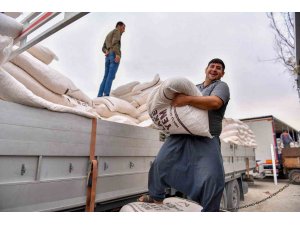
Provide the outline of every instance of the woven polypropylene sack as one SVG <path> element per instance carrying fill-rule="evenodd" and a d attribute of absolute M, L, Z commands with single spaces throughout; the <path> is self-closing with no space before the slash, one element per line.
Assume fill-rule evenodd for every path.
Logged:
<path fill-rule="evenodd" d="M 189 105 L 184 106 L 180 107 L 175 107 L 171 106 L 172 100 L 177 93 L 181 93 L 186 95 L 197 96 L 202 96 L 201 92 L 197 88 L 192 82 L 185 78 L 174 78 L 165 81 L 158 87 L 153 90 L 150 94 L 147 101 L 148 112 L 154 123 L 159 129 L 168 134 L 187 134 L 203 136 L 212 137 L 209 131 L 208 113 L 206 110 L 202 110 Z"/>

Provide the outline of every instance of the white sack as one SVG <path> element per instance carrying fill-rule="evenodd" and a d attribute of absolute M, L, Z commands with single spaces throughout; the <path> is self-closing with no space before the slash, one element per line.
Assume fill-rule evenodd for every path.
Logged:
<path fill-rule="evenodd" d="M 143 112 L 147 111 L 147 104 L 142 104 L 144 105 L 139 106 L 137 109 L 139 113 L 143 113 Z"/>
<path fill-rule="evenodd" d="M 142 122 L 146 120 L 151 119 L 148 113 L 148 111 L 143 112 L 137 119 L 140 121 L 138 122 Z"/>
<path fill-rule="evenodd" d="M 95 105 L 94 108 L 98 114 L 102 117 L 107 118 L 117 115 L 125 115 L 123 114 L 115 111 L 110 111 L 110 110 L 105 104 L 101 104 L 99 105 Z"/>
<path fill-rule="evenodd" d="M 146 89 L 139 94 L 137 95 L 132 96 L 133 101 L 135 102 L 140 106 L 144 104 L 146 104 L 149 94 L 156 88 L 157 88 L 157 86 L 161 85 L 159 84 L 157 85 L 156 85 L 152 87 Z"/>
<path fill-rule="evenodd" d="M 131 117 L 127 115 L 116 115 L 109 118 L 103 120 L 105 120 L 119 123 L 132 125 L 137 126 L 137 125 L 139 122 L 138 120 Z"/>
<path fill-rule="evenodd" d="M 92 113 L 79 110 L 80 109 L 72 108 L 52 103 L 39 97 L 35 95 L 22 84 L 0 67 L 0 98 L 4 100 L 21 104 L 34 107 L 41 108 L 46 108 L 52 111 L 72 113 L 90 118 L 95 118 L 100 117 L 96 113 Z"/>
<path fill-rule="evenodd" d="M 27 50 L 31 55 L 48 65 L 49 64 L 55 59 L 56 60 L 58 60 L 58 58 L 55 53 L 48 48 L 44 46 L 40 45 L 34 45 L 34 46 L 30 48 Z"/>
<path fill-rule="evenodd" d="M 190 200 L 176 197 L 172 197 L 168 198 L 164 198 L 163 204 L 148 203 L 140 202 L 133 202 L 126 205 L 121 208 L 120 212 L 200 212 L 203 208 L 202 206 L 195 202 Z"/>
<path fill-rule="evenodd" d="M 31 91 L 36 95 L 46 100 L 56 104 L 67 106 L 73 106 L 69 100 L 65 96 L 57 94 L 51 91 L 42 85 L 36 80 L 23 70 L 15 65 L 9 62 L 8 62 L 2 66 L 5 70 L 28 89 Z"/>
<path fill-rule="evenodd" d="M 10 37 L 0 35 L 0 65 L 1 65 L 8 61 L 8 59 L 12 51 L 13 41 L 14 40 Z"/>
<path fill-rule="evenodd" d="M 124 95 L 118 96 L 118 98 L 128 102 L 130 103 L 134 100 L 132 98 L 133 94 L 134 93 L 130 92 Z M 137 106 L 138 106 L 138 105 L 136 102 Z"/>
<path fill-rule="evenodd" d="M 91 99 L 86 95 L 78 88 L 76 86 L 70 79 L 54 69 L 45 64 L 27 52 L 23 52 L 23 53 L 15 57 L 10 61 L 21 68 L 34 78 L 40 83 L 53 92 L 59 94 L 66 94 L 72 97 L 88 103 L 89 105 L 93 105 Z"/>
<path fill-rule="evenodd" d="M 197 88 L 192 82 L 185 78 L 174 78 L 165 81 L 158 87 L 153 90 L 149 96 L 147 102 L 148 108 L 148 112 L 154 123 L 158 128 L 168 134 L 189 134 L 203 136 L 212 137 L 209 131 L 208 112 L 191 106 L 176 107 L 172 107 L 170 104 L 176 93 L 182 93 L 187 95 L 196 96 L 202 96 L 201 92 Z"/>
<path fill-rule="evenodd" d="M 104 104 L 108 107 L 110 111 L 115 112 L 119 112 L 121 113 L 130 115 L 130 116 L 135 118 L 139 116 L 139 113 L 137 109 L 130 104 L 130 103 L 118 98 L 110 96 L 106 96 L 108 97 L 98 97 L 92 100 L 94 105 Z"/>
<path fill-rule="evenodd" d="M 133 81 L 133 82 L 128 83 L 124 85 L 122 85 L 115 89 L 109 94 L 112 96 L 117 97 L 130 93 L 135 86 L 141 83 L 137 81 Z"/>
<path fill-rule="evenodd" d="M 139 108 L 140 105 L 135 101 L 133 101 L 129 103 L 136 108 Z"/>
<path fill-rule="evenodd" d="M 159 75 L 157 74 L 152 81 L 148 82 L 145 82 L 137 85 L 132 89 L 132 93 L 137 94 L 138 94 L 145 90 L 146 89 L 150 88 L 151 87 L 156 86 L 161 83 Z"/>
<path fill-rule="evenodd" d="M 18 37 L 21 33 L 23 29 L 23 25 L 14 19 L 9 16 L 6 15 L 2 13 L 0 13 L 0 35 L 8 36 L 14 38 Z"/>
<path fill-rule="evenodd" d="M 144 121 L 139 123 L 138 126 L 143 127 L 147 127 L 156 128 L 151 118 L 149 119 L 148 119 Z"/>

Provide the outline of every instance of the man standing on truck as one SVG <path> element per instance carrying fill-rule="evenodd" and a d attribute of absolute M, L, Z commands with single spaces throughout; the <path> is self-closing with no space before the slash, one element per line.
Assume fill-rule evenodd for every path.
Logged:
<path fill-rule="evenodd" d="M 208 110 L 210 132 L 213 138 L 183 134 L 170 135 L 161 148 L 149 171 L 148 183 L 149 195 L 143 195 L 137 201 L 148 202 L 161 203 L 165 197 L 165 189 L 171 187 L 181 192 L 200 204 L 205 212 L 219 211 L 222 196 L 225 184 L 223 162 L 221 152 L 219 136 L 222 130 L 222 121 L 230 96 L 229 88 L 227 84 L 220 80 L 224 75 L 225 65 L 221 59 L 216 58 L 211 60 L 205 70 L 205 81 L 197 86 L 204 96 L 189 96 L 182 94 L 178 94 L 172 101 L 172 106 L 179 107 L 189 105 L 201 109 Z"/>
<path fill-rule="evenodd" d="M 283 130 L 283 132 L 280 137 L 281 141 L 283 145 L 283 148 L 288 148 L 290 147 L 290 143 L 294 141 L 293 140 L 289 133 L 288 134 L 287 130 Z"/>
<path fill-rule="evenodd" d="M 102 50 L 105 55 L 105 70 L 102 82 L 100 86 L 99 91 L 97 97 L 108 96 L 110 95 L 111 86 L 117 72 L 120 63 L 121 55 L 121 37 L 122 35 L 125 31 L 125 24 L 120 21 L 116 23 L 116 28 L 110 32 L 107 35 L 103 45 Z"/>

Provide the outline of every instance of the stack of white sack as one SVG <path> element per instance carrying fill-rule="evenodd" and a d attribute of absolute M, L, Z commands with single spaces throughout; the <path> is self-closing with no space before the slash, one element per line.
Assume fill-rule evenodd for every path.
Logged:
<path fill-rule="evenodd" d="M 94 108 L 99 115 L 105 120 L 128 124 L 132 125 L 136 125 L 140 123 L 139 122 L 137 118 L 139 114 L 138 110 L 128 102 L 122 99 L 110 96 L 106 96 L 108 97 L 100 97 L 93 99 L 93 102 Z"/>
<path fill-rule="evenodd" d="M 168 134 L 188 134 L 201 136 L 212 137 L 209 131 L 208 113 L 206 110 L 202 110 L 189 105 L 181 107 L 174 107 L 170 105 L 174 97 L 177 93 L 181 93 L 186 95 L 195 96 L 202 96 L 201 92 L 198 89 L 192 82 L 185 78 L 172 78 L 174 79 L 169 79 L 161 83 L 161 85 L 153 90 L 149 96 L 147 102 L 148 112 L 151 118 L 158 129 Z"/>
<path fill-rule="evenodd" d="M 36 80 L 41 84 L 51 91 L 55 93 L 60 95 L 64 94 L 79 100 L 86 103 L 90 106 L 92 106 L 92 100 L 77 87 L 70 79 L 54 69 L 44 63 L 39 59 L 36 58 L 32 55 L 27 52 L 25 52 L 19 55 L 18 55 L 11 60 L 11 62 L 25 71 Z"/>
<path fill-rule="evenodd" d="M 6 62 L 12 52 L 13 39 L 9 37 L 0 35 L 0 67 L 2 76 L 1 78 L 2 82 L 0 85 L 0 99 L 8 101 L 43 108 L 47 108 L 54 111 L 65 112 L 69 112 L 94 118 L 99 116 L 93 108 L 91 99 L 78 89 L 71 80 L 47 65 L 58 57 L 49 49 L 41 45 L 37 45 L 29 49 L 30 54 L 27 52 L 22 53 L 11 60 L 11 62 Z M 24 93 L 23 95 L 17 94 L 14 97 L 14 92 Z M 9 84 L 10 85 L 4 88 L 4 84 Z M 66 107 L 72 108 L 67 110 Z"/>
<path fill-rule="evenodd" d="M 252 147 L 256 147 L 257 145 L 255 140 L 255 136 L 253 132 L 249 127 L 248 125 L 239 120 L 228 118 L 224 118 L 222 122 L 222 132 L 220 136 L 221 140 L 222 140 L 226 143 L 231 143 L 244 146 Z"/>
<path fill-rule="evenodd" d="M 124 100 L 132 104 L 136 108 L 146 103 L 148 96 L 155 87 L 159 86 L 161 82 L 160 78 L 161 77 L 157 74 L 152 81 L 148 82 L 141 83 L 137 81 L 131 82 L 127 84 L 121 86 L 111 92 L 111 96 L 119 98 Z"/>
<path fill-rule="evenodd" d="M 118 87 L 112 91 L 110 97 L 102 97 L 93 99 L 93 104 L 98 114 L 106 120 L 133 125 L 144 127 L 150 127 L 155 128 L 147 110 L 147 99 L 152 90 L 160 85 L 161 81 L 159 76 L 160 75 L 156 74 L 152 81 L 141 83 L 138 81 L 133 81 Z"/>
<path fill-rule="evenodd" d="M 34 94 L 21 83 L 3 69 L 0 66 L 0 98 L 3 100 L 13 102 L 30 106 L 38 108 L 46 108 L 53 111 L 62 112 L 66 112 L 75 114 L 83 116 L 90 118 L 97 118 L 99 115 L 92 111 L 90 112 L 84 110 L 80 107 L 68 107 L 61 105 L 55 104 L 44 99 Z"/>
<path fill-rule="evenodd" d="M 132 94 L 132 89 L 137 85 L 141 83 L 138 81 L 134 81 L 123 85 L 122 85 L 111 91 L 110 96 L 116 97 L 127 101 L 130 102 L 131 102 Z"/>

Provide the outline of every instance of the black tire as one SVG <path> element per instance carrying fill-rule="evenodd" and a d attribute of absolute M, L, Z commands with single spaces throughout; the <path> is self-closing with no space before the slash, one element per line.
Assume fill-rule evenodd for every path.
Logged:
<path fill-rule="evenodd" d="M 227 210 L 227 196 L 226 189 L 224 188 L 222 196 L 220 205 L 220 209 Z"/>
<path fill-rule="evenodd" d="M 295 170 L 291 170 L 289 173 L 289 178 L 290 182 L 292 182 L 294 184 L 300 185 L 300 170 L 298 169 L 293 169 Z"/>
<path fill-rule="evenodd" d="M 226 186 L 227 200 L 227 209 L 230 211 L 239 211 L 236 209 L 233 208 L 238 208 L 240 205 L 240 188 L 238 183 L 237 180 L 233 180 L 229 182 L 228 182 Z"/>

